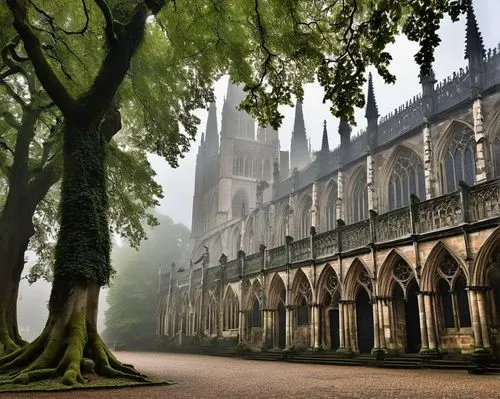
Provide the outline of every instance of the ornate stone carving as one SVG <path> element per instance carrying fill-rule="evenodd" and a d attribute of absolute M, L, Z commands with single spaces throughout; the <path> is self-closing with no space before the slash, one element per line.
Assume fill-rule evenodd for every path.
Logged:
<path fill-rule="evenodd" d="M 371 296 L 373 284 L 372 286 L 372 280 L 369 275 L 367 270 L 363 267 L 362 271 L 359 274 L 357 278 L 357 282 L 365 288 Z"/>
<path fill-rule="evenodd" d="M 338 252 L 337 230 L 332 230 L 327 232 L 315 235 L 313 243 L 315 255 L 317 257 L 322 257 L 326 256 L 331 255 Z"/>
<path fill-rule="evenodd" d="M 290 245 L 291 258 L 291 262 L 295 262 L 303 260 L 311 259 L 310 242 L 310 238 L 309 237 L 296 241 L 291 242 Z"/>

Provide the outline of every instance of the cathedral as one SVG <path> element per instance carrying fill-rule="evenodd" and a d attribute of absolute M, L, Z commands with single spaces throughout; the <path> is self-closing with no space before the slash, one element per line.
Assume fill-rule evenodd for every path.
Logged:
<path fill-rule="evenodd" d="M 156 333 L 180 343 L 202 338 L 233 339 L 256 350 L 302 349 L 349 353 L 418 354 L 432 356 L 448 353 L 485 353 L 500 357 L 500 47 L 486 51 L 472 9 L 467 14 L 465 55 L 468 65 L 437 83 L 432 72 L 420 78 L 421 92 L 386 116 L 380 117 L 370 75 L 365 112 L 367 129 L 353 137 L 350 124 L 342 120 L 339 126 L 340 146 L 330 149 L 325 122 L 321 150 L 311 153 L 305 128 L 302 104 L 297 102 L 290 151 L 281 151 L 277 130 L 257 126 L 253 118 L 236 109 L 245 94 L 239 87 L 229 83 L 222 111 L 222 124 L 218 127 L 216 104 L 211 103 L 205 132 L 198 150 L 192 216 L 192 254 L 190 264 L 174 265 L 160 276 Z"/>

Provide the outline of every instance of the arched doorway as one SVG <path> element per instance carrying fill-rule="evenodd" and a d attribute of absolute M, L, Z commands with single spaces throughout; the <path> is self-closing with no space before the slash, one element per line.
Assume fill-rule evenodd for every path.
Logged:
<path fill-rule="evenodd" d="M 282 278 L 277 274 L 275 274 L 272 279 L 270 286 L 268 301 L 268 307 L 272 315 L 271 334 L 269 337 L 273 347 L 282 349 L 286 347 L 286 319 L 287 315 L 286 308 L 286 289 Z"/>
<path fill-rule="evenodd" d="M 340 343 L 339 324 L 340 326 L 339 315 L 340 283 L 334 270 L 330 265 L 326 265 L 319 279 L 319 289 L 320 321 L 319 325 L 320 329 L 319 333 L 320 339 L 320 344 L 323 348 L 335 351 L 340 348 Z"/>
<path fill-rule="evenodd" d="M 370 298 L 367 292 L 364 288 L 360 287 L 356 301 L 356 312 L 357 334 L 358 349 L 360 353 L 370 353 L 373 347 L 373 316 L 372 305 L 370 301 Z"/>
<path fill-rule="evenodd" d="M 394 284 L 393 289 L 392 296 L 394 320 L 397 341 L 401 342 L 405 353 L 418 353 L 421 345 L 418 302 L 417 296 L 418 292 L 418 286 L 413 278 L 407 289 L 407 297 L 406 297 L 400 284 Z"/>
<path fill-rule="evenodd" d="M 392 298 L 393 312 L 396 347 L 402 349 L 406 353 L 418 353 L 421 345 L 418 297 L 419 288 L 412 270 L 408 264 L 403 259 L 398 257 L 397 261 L 394 265 L 392 273 L 393 279 Z"/>

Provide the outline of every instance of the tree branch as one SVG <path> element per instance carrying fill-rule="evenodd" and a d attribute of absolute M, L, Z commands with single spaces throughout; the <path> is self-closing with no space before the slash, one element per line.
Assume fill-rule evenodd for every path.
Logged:
<path fill-rule="evenodd" d="M 111 11 L 108 5 L 105 0 L 94 0 L 96 4 L 99 8 L 105 20 L 106 24 L 105 28 L 105 32 L 108 43 L 111 47 L 117 43 L 117 39 L 114 28 L 114 22 Z"/>
<path fill-rule="evenodd" d="M 62 113 L 66 116 L 74 114 L 77 107 L 78 103 L 69 93 L 56 74 L 44 55 L 40 41 L 31 28 L 28 22 L 27 8 L 24 0 L 7 0 L 7 3 L 12 13 L 14 20 L 14 27 L 21 37 L 23 41 L 25 50 L 28 55 L 35 70 L 37 76 L 44 88 L 52 99 L 61 110 Z"/>

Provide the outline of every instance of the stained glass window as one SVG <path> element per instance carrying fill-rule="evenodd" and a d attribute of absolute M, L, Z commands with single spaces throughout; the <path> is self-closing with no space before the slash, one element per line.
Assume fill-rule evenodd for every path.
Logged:
<path fill-rule="evenodd" d="M 367 219 L 368 215 L 368 201 L 367 184 L 366 171 L 362 170 L 359 174 L 355 183 L 352 191 L 351 214 L 353 223 L 356 222 Z"/>
<path fill-rule="evenodd" d="M 396 209 L 408 204 L 410 194 L 415 194 L 421 199 L 425 198 L 424 168 L 420 157 L 412 151 L 405 148 L 400 151 L 388 184 L 388 192 L 389 210 Z"/>
<path fill-rule="evenodd" d="M 464 181 L 467 185 L 473 185 L 475 181 L 475 143 L 473 131 L 465 125 L 461 124 L 454 129 L 444 160 L 444 186 L 446 193 L 449 193 L 458 190 L 460 181 Z"/>

